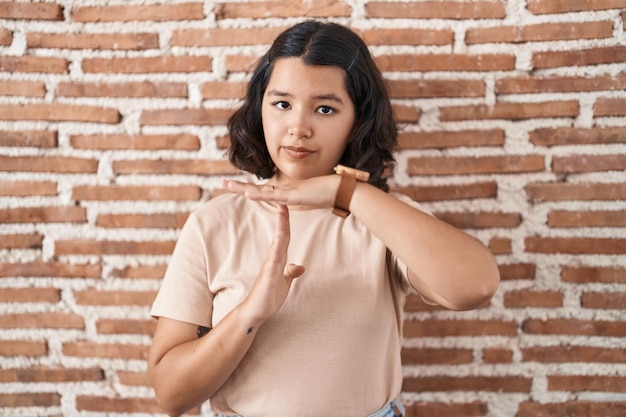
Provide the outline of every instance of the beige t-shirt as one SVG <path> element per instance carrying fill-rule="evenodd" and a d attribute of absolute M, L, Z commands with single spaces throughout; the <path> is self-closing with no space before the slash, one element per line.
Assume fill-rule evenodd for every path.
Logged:
<path fill-rule="evenodd" d="M 306 266 L 305 274 L 295 280 L 283 307 L 260 328 L 250 349 L 231 377 L 209 401 L 214 412 L 250 417 L 365 416 L 378 410 L 397 396 L 401 390 L 402 374 L 400 359 L 403 306 L 409 286 L 406 277 L 406 267 L 391 256 L 390 264 L 395 276 L 390 281 L 386 261 L 387 251 L 384 244 L 352 216 L 343 219 L 332 214 L 330 209 L 290 210 L 291 235 L 287 261 Z M 246 297 L 259 272 L 272 240 L 276 219 L 276 209 L 268 203 L 251 201 L 235 194 L 225 194 L 209 201 L 191 214 L 182 231 L 150 314 L 212 328 Z"/>

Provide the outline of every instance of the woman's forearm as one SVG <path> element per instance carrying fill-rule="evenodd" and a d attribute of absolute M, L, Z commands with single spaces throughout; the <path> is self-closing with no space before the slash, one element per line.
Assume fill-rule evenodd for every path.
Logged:
<path fill-rule="evenodd" d="M 171 416 L 177 416 L 209 399 L 226 381 L 239 364 L 251 346 L 261 322 L 246 314 L 245 307 L 241 305 L 232 311 L 216 326 L 200 339 L 196 335 L 197 326 L 160 317 L 148 360 L 149 366 L 149 376 L 155 391 L 157 403 Z"/>
<path fill-rule="evenodd" d="M 350 210 L 365 226 L 382 240 L 409 268 L 409 278 L 413 286 L 425 297 L 449 309 L 464 310 L 475 308 L 487 301 L 496 290 L 499 283 L 499 272 L 491 252 L 477 240 L 452 226 L 412 207 L 405 204 L 394 197 L 366 183 L 358 183 L 350 204 Z"/>

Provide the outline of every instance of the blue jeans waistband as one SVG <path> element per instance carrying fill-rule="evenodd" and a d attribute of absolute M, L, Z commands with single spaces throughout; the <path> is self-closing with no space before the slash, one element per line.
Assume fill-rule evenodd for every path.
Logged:
<path fill-rule="evenodd" d="M 365 417 L 404 417 L 405 413 L 405 409 L 402 405 L 398 400 L 394 400 L 380 410 Z M 233 416 L 221 414 L 219 414 L 218 417 L 242 417 L 237 415 Z"/>
<path fill-rule="evenodd" d="M 402 405 L 398 400 L 394 400 L 389 404 L 382 409 L 366 417 L 404 417 L 405 413 L 405 409 Z"/>

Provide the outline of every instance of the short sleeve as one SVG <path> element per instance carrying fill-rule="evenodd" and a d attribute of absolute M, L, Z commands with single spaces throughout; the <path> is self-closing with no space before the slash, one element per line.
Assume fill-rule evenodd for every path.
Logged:
<path fill-rule="evenodd" d="M 211 327 L 212 306 L 214 294 L 209 289 L 207 273 L 207 252 L 206 243 L 202 235 L 196 217 L 192 214 L 185 223 L 177 242 L 169 264 L 162 282 L 161 287 L 153 304 L 150 314 L 154 317 L 163 317 L 207 327 Z"/>

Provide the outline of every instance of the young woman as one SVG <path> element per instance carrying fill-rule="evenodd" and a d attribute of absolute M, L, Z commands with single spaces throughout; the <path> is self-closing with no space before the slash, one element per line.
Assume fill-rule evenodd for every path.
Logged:
<path fill-rule="evenodd" d="M 285 31 L 275 41 L 254 72 L 242 107 L 229 120 L 231 143 L 229 158 L 238 167 L 268 181 L 262 185 L 233 181 L 222 182 L 228 193 L 214 198 L 192 213 L 183 229 L 151 313 L 159 320 L 149 356 L 149 373 L 159 405 L 171 415 L 178 415 L 208 399 L 215 413 L 248 417 L 338 416 L 355 417 L 404 415 L 397 397 L 401 390 L 402 309 L 407 292 L 414 289 L 426 300 L 454 310 L 473 309 L 488 300 L 498 287 L 499 275 L 491 253 L 476 240 L 419 209 L 409 198 L 388 194 L 387 179 L 392 171 L 397 133 L 383 80 L 362 40 L 349 29 L 336 24 L 307 21 Z"/>

